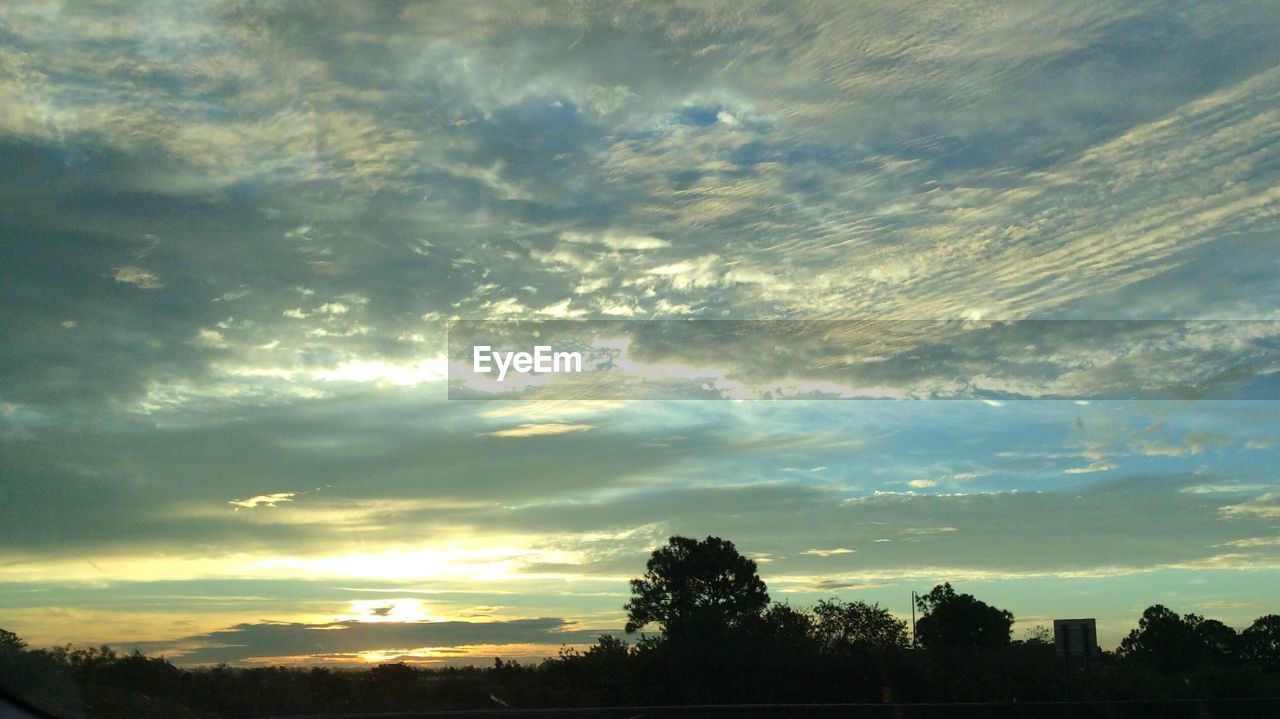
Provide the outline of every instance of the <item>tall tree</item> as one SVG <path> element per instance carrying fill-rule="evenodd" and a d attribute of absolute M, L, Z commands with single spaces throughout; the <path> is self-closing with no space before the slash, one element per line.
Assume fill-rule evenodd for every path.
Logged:
<path fill-rule="evenodd" d="M 1280 615 L 1272 614 L 1258 618 L 1240 634 L 1242 652 L 1247 659 L 1254 662 L 1267 671 L 1280 672 Z"/>
<path fill-rule="evenodd" d="M 987 648 L 1008 645 L 1014 616 L 1006 610 L 998 609 L 978 600 L 970 594 L 958 594 L 948 582 L 934 587 L 929 593 L 917 598 L 917 606 L 923 615 L 917 622 L 917 638 L 921 645 L 928 649 L 957 648 Z"/>
<path fill-rule="evenodd" d="M 1219 664 L 1230 659 L 1235 652 L 1238 638 L 1234 630 L 1216 620 L 1207 620 L 1193 612 L 1182 616 L 1162 605 L 1153 605 L 1144 610 L 1137 629 L 1132 630 L 1122 641 L 1117 653 L 1129 661 L 1141 662 L 1163 672 L 1185 671 L 1204 664 Z"/>
<path fill-rule="evenodd" d="M 675 535 L 666 545 L 653 551 L 643 577 L 631 580 L 632 598 L 625 608 L 628 614 L 626 632 L 631 633 L 655 622 L 666 636 L 705 635 L 740 626 L 760 616 L 769 603 L 766 585 L 758 576 L 756 563 L 738 553 L 733 543 L 710 535 L 704 541 Z"/>

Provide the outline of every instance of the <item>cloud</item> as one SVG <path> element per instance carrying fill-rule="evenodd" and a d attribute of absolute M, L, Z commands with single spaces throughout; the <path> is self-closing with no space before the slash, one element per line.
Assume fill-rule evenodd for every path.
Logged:
<path fill-rule="evenodd" d="M 283 492 L 264 495 L 260 495 L 244 499 L 228 501 L 228 503 L 238 508 L 253 508 L 261 506 L 270 507 L 274 507 L 279 503 L 292 501 L 297 494 L 293 492 Z"/>
<path fill-rule="evenodd" d="M 223 663 L 241 664 L 259 660 L 285 659 L 295 661 L 345 655 L 359 663 L 361 654 L 395 652 L 409 653 L 470 647 L 475 645 L 498 646 L 543 645 L 549 653 L 564 644 L 590 644 L 602 633 L 619 630 L 589 630 L 573 628 L 562 618 L 535 618 L 482 623 L 454 621 L 430 622 L 345 621 L 321 623 L 279 622 L 244 623 L 225 629 L 162 642 L 142 642 L 135 645 L 146 652 L 164 654 L 182 665 Z M 476 659 L 491 661 L 492 655 L 482 655 Z"/>
<path fill-rule="evenodd" d="M 442 380 L 446 373 L 444 360 L 430 359 L 402 363 L 373 360 L 352 359 L 341 363 L 332 368 L 315 368 L 310 375 L 318 382 L 340 382 L 373 383 L 404 387 Z"/>
<path fill-rule="evenodd" d="M 216 349 L 226 349 L 227 347 L 224 336 L 220 332 L 206 328 L 202 328 L 197 332 L 196 341 L 200 346 Z"/>
<path fill-rule="evenodd" d="M 1253 492 L 1267 489 L 1274 485 L 1250 483 L 1222 483 L 1218 484 L 1197 484 L 1188 486 L 1178 490 L 1183 493 L 1202 494 L 1219 494 L 1249 492 Z"/>
<path fill-rule="evenodd" d="M 1186 450 L 1179 446 L 1160 442 L 1153 441 L 1151 442 L 1144 442 L 1140 444 L 1138 449 L 1139 453 L 1145 456 L 1154 456 L 1175 457 L 1183 455 Z"/>
<path fill-rule="evenodd" d="M 501 437 L 530 437 L 547 436 L 590 431 L 594 426 L 586 424 L 562 423 L 526 423 L 513 428 L 498 430 L 486 433 L 490 436 Z"/>
<path fill-rule="evenodd" d="M 1280 546 L 1280 537 L 1254 537 L 1229 541 L 1220 546 L 1227 546 L 1239 548 L 1248 548 L 1265 547 Z"/>
<path fill-rule="evenodd" d="M 579 317 L 587 314 L 587 311 L 582 309 L 571 309 L 572 298 L 570 297 L 542 308 L 538 312 L 539 315 L 561 319 Z"/>
<path fill-rule="evenodd" d="M 1230 518 L 1250 517 L 1273 518 L 1280 517 L 1280 492 L 1271 492 L 1259 496 L 1251 500 L 1236 504 L 1219 507 L 1219 512 L 1224 516 Z"/>
<path fill-rule="evenodd" d="M 909 537 L 916 537 L 943 534 L 957 531 L 956 527 L 927 527 L 921 528 L 911 527 L 902 530 L 902 534 Z"/>
<path fill-rule="evenodd" d="M 517 327 L 500 321 L 468 325 L 479 339 L 501 334 L 528 345 L 551 335 L 600 359 L 586 365 L 587 376 L 542 382 L 532 395 L 537 397 L 670 398 L 705 396 L 710 386 L 733 398 L 935 398 L 980 399 L 987 405 L 1003 406 L 1007 400 L 988 399 L 992 393 L 1016 399 L 1118 396 L 1149 399 L 1191 397 L 1269 396 L 1266 342 L 1280 329 L 1276 323 L 1045 321 L 1007 322 L 938 322 L 875 320 L 825 321 L 632 321 L 601 320 L 590 323 L 531 322 Z M 1173 446 L 1144 436 L 1129 443 L 1148 456 L 1169 455 Z M 582 314 L 565 299 L 542 311 L 554 315 Z M 454 361 L 467 361 L 467 342 L 451 344 Z M 1212 439 L 1191 434 L 1197 448 Z M 672 272 L 691 272 L 686 262 Z M 525 397 L 531 396 L 528 386 L 519 387 Z"/>
<path fill-rule="evenodd" d="M 853 553 L 857 551 L 843 547 L 831 549 L 808 549 L 800 554 L 821 557 L 827 557 Z"/>
<path fill-rule="evenodd" d="M 1110 471 L 1116 467 L 1114 463 L 1103 460 L 1098 460 L 1084 466 L 1069 468 L 1063 471 L 1064 474 L 1074 475 L 1075 474 L 1087 474 Z"/>
<path fill-rule="evenodd" d="M 86 5 L 6 7 L 0 109 L 0 260 L 1 496 L 20 511 L 0 526 L 4 577 L 19 586 L 57 583 L 70 612 L 128 592 L 143 577 L 189 583 L 192 591 L 258 571 L 254 596 L 281 599 L 281 616 L 307 611 L 321 575 L 406 571 L 388 556 L 447 558 L 443 579 L 418 566 L 425 589 L 537 597 L 535 616 L 614 611 L 650 547 L 670 533 L 719 533 L 770 559 L 771 581 L 853 590 L 920 575 L 1034 579 L 1271 567 L 1272 544 L 1232 544 L 1271 536 L 1275 515 L 1266 456 L 1277 421 L 1263 412 L 1206 402 L 1129 404 L 1110 400 L 1157 388 L 1186 399 L 1255 397 L 1275 390 L 1275 166 L 1280 157 L 1278 18 L 1260 6 L 1219 14 L 1188 5 L 1067 5 L 1040 0 L 969 24 L 927 3 L 884 14 L 836 4 L 787 4 L 777 13 L 740 12 L 730 3 L 497 13 L 484 4 L 461 3 L 444 13 L 417 6 L 273 5 L 132 13 Z M 837 409 L 811 402 L 727 403 L 462 403 L 444 399 L 444 319 L 535 317 L 1045 319 L 1054 326 L 966 324 L 942 335 L 894 337 L 873 323 L 847 327 L 812 365 L 788 335 L 760 350 L 730 340 L 650 345 L 639 366 L 713 397 L 972 396 L 990 403 L 862 403 Z M 239 623 L 270 609 L 240 607 L 222 636 L 163 626 L 147 636 L 187 636 L 212 660 L 325 653 L 320 637 L 360 637 L 327 656 L 416 650 L 450 641 L 557 643 L 568 624 L 508 625 L 501 640 L 476 628 L 369 630 L 350 622 Z M 1090 396 L 1085 443 L 1062 439 L 1074 416 L 1053 404 L 1012 398 Z M 1246 318 L 1273 323 L 1148 324 L 1061 323 L 1058 319 Z M 966 494 L 876 494 L 963 480 Z M 75 582 L 108 584 L 100 597 L 68 589 Z M 1190 474 L 1210 454 L 1218 473 Z M 1141 433 L 1158 416 L 1168 429 Z"/>
<path fill-rule="evenodd" d="M 1228 446 L 1234 441 L 1231 437 L 1213 432 L 1205 431 L 1198 431 L 1185 437 L 1184 441 L 1187 445 L 1191 453 L 1197 455 L 1203 453 L 1207 448 Z"/>
<path fill-rule="evenodd" d="M 122 266 L 115 268 L 113 276 L 115 281 L 134 285 L 141 289 L 150 290 L 163 288 L 164 284 L 156 274 L 144 269 L 132 266 Z"/>
<path fill-rule="evenodd" d="M 610 232 L 595 234 L 568 231 L 560 234 L 560 240 L 572 243 L 599 244 L 613 250 L 629 250 L 636 251 L 661 249 L 670 247 L 670 242 L 656 237 L 645 235 L 633 235 Z"/>

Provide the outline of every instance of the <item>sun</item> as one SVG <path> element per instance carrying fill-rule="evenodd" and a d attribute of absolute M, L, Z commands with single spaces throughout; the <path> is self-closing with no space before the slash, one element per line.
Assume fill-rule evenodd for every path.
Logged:
<path fill-rule="evenodd" d="M 339 617 L 338 621 L 355 621 L 372 623 L 381 622 L 436 622 L 445 621 L 445 617 L 431 612 L 421 599 L 409 597 L 368 600 L 351 600 L 350 605 L 350 613 Z"/>

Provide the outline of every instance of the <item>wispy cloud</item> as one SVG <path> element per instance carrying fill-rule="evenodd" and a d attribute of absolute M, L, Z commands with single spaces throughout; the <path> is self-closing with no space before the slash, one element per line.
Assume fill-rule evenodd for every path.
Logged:
<path fill-rule="evenodd" d="M 227 502 L 237 508 L 276 507 L 278 503 L 287 502 L 291 502 L 298 493 L 290 492 L 283 492 L 264 495 L 259 495 L 245 499 L 231 500 Z"/>
<path fill-rule="evenodd" d="M 526 423 L 513 428 L 504 429 L 486 433 L 490 436 L 501 437 L 530 437 L 547 436 L 590 431 L 594 426 L 586 424 L 564 423 Z"/>
<path fill-rule="evenodd" d="M 1250 516 L 1266 518 L 1273 518 L 1280 517 L 1280 492 L 1270 492 L 1240 503 L 1220 507 L 1219 512 L 1226 517 L 1231 518 Z"/>
<path fill-rule="evenodd" d="M 150 290 L 162 288 L 164 284 L 156 274 L 148 270 L 132 266 L 122 266 L 115 268 L 113 277 L 118 282 L 134 285 L 141 289 Z"/>
<path fill-rule="evenodd" d="M 1116 467 L 1114 463 L 1104 460 L 1099 460 L 1090 463 L 1084 466 L 1070 468 L 1063 470 L 1063 473 L 1071 475 L 1080 474 L 1089 474 L 1110 471 Z"/>
<path fill-rule="evenodd" d="M 856 550 L 841 547 L 832 549 L 810 549 L 802 552 L 800 554 L 821 557 L 828 557 L 854 553 Z"/>
<path fill-rule="evenodd" d="M 1020 614 L 1076 578 L 1137 578 L 1122 591 L 1096 593 L 1099 619 L 1131 619 L 1118 596 L 1193 596 L 1184 572 L 1209 573 L 1245 600 L 1276 573 L 1275 411 L 1256 402 L 1112 402 L 1136 387 L 1159 386 L 1186 400 L 1251 398 L 1275 388 L 1277 165 L 1280 161 L 1280 17 L 1260 7 L 1032 1 L 965 23 L 933 2 L 880 11 L 836 3 L 788 4 L 769 14 L 732 2 L 495 12 L 493 5 L 252 5 L 229 13 L 207 4 L 137 11 L 84 4 L 10 2 L 0 32 L 0 233 L 0 326 L 0 492 L 15 508 L 0 525 L 0 580 L 36 599 L 7 611 L 50 644 L 91 639 L 95 627 L 184 642 L 186 657 L 234 661 L 433 661 L 517 646 L 530 653 L 582 639 L 574 618 L 620 615 L 629 579 L 667 535 L 719 533 L 760 558 L 772 591 L 854 592 L 889 601 L 934 580 L 996 581 Z M 853 320 L 819 362 L 798 361 L 796 342 L 616 342 L 619 357 L 646 380 L 676 384 L 688 396 L 797 399 L 791 402 L 588 402 L 590 386 L 563 402 L 468 403 L 446 400 L 446 322 L 453 319 L 611 318 Z M 489 627 L 334 619 L 329 592 L 359 577 L 377 590 L 467 593 L 469 607 L 509 605 Z M 955 333 L 902 340 L 866 321 L 957 320 Z M 832 403 L 803 401 L 804 397 L 976 397 L 984 402 Z M 1058 321 L 1211 319 L 1202 326 L 1062 323 Z M 138 599 L 148 581 L 187 598 Z M 1017 402 L 1012 397 L 1089 397 L 1091 403 Z M 1050 322 L 1040 334 L 994 319 Z M 248 598 L 273 599 L 274 624 Z M 109 600 L 139 611 L 103 613 Z"/>

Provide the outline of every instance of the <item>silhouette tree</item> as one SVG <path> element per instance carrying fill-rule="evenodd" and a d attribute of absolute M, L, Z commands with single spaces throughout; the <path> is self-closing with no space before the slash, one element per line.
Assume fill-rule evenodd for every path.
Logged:
<path fill-rule="evenodd" d="M 808 613 L 792 608 L 789 604 L 775 603 L 768 608 L 762 616 L 764 632 L 770 639 L 779 644 L 790 647 L 800 647 L 810 642 L 813 634 L 813 620 Z"/>
<path fill-rule="evenodd" d="M 1122 641 L 1117 653 L 1128 661 L 1143 663 L 1161 672 L 1182 672 L 1202 665 L 1223 664 L 1234 655 L 1238 638 L 1234 630 L 1216 620 L 1206 620 L 1195 613 L 1182 616 L 1158 603 L 1147 608 L 1140 619 L 1138 628 L 1131 631 Z"/>
<path fill-rule="evenodd" d="M 898 619 L 877 604 L 869 605 L 859 601 L 844 603 L 834 599 L 820 601 L 813 611 L 816 620 L 814 630 L 823 647 L 829 651 L 847 651 L 853 649 L 879 651 L 896 648 L 905 648 L 908 642 L 905 622 Z"/>
<path fill-rule="evenodd" d="M 27 647 L 26 642 L 20 638 L 17 634 L 0 628 L 0 653 L 18 653 Z"/>
<path fill-rule="evenodd" d="M 1235 659 L 1238 654 L 1240 640 L 1236 630 L 1215 619 L 1207 619 L 1194 615 L 1187 615 L 1196 619 L 1193 628 L 1195 634 L 1200 641 L 1204 661 L 1219 664 L 1228 663 Z"/>
<path fill-rule="evenodd" d="M 5 688 L 6 680 L 12 682 L 23 669 L 24 651 L 28 645 L 17 634 L 0 628 L 0 688 Z"/>
<path fill-rule="evenodd" d="M 1043 625 L 1036 625 L 1026 629 L 1020 642 L 1025 645 L 1044 646 L 1052 646 L 1055 642 L 1053 630 L 1047 626 Z"/>
<path fill-rule="evenodd" d="M 1280 615 L 1270 614 L 1257 619 L 1240 634 L 1241 652 L 1246 659 L 1255 663 L 1263 669 L 1270 672 L 1280 672 Z"/>
<path fill-rule="evenodd" d="M 632 633 L 655 622 L 666 636 L 694 635 L 707 636 L 740 626 L 752 619 L 758 619 L 769 603 L 766 585 L 758 576 L 756 562 L 741 556 L 731 542 L 710 535 L 702 541 L 675 535 L 662 547 L 653 551 L 643 577 L 631 580 L 632 598 L 625 607 L 628 616 L 625 632 Z"/>
<path fill-rule="evenodd" d="M 917 607 L 923 615 L 916 624 L 917 639 L 926 649 L 965 648 L 969 649 L 998 647 L 1008 645 L 1014 616 L 1006 610 L 998 609 L 978 600 L 970 594 L 957 594 L 949 583 L 934 587 L 929 593 L 917 598 Z"/>

